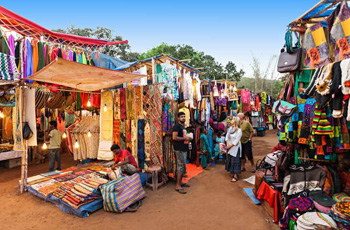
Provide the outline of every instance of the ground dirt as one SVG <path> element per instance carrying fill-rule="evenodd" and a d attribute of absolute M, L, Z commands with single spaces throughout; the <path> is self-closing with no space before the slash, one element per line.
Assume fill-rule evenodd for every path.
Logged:
<path fill-rule="evenodd" d="M 100 210 L 85 218 L 80 218 L 64 213 L 53 204 L 36 197 L 27 193 L 21 195 L 18 191 L 18 182 L 20 175 L 20 168 L 0 169 L 0 202 L 1 206 L 0 219 L 0 229 L 30 229 L 37 230 L 58 229 L 62 230 L 69 229 L 79 230 L 96 229 L 138 229 L 217 229 L 258 230 L 279 229 L 277 224 L 272 223 L 272 219 L 262 207 L 254 204 L 244 192 L 243 188 L 252 186 L 248 183 L 241 180 L 235 183 L 230 182 L 230 176 L 224 169 L 223 165 L 219 164 L 201 173 L 190 181 L 191 186 L 185 196 L 174 191 L 174 182 L 170 182 L 153 193 L 149 188 L 146 189 L 147 197 L 143 200 L 143 204 L 136 213 L 125 213 L 121 214 L 111 213 Z M 270 152 L 273 146 L 277 144 L 278 139 L 275 130 L 266 131 L 266 137 L 254 137 L 253 144 L 254 155 L 256 160 Z M 42 164 L 29 166 L 29 177 L 48 171 L 48 162 Z M 63 153 L 62 160 L 62 169 L 67 168 L 75 164 L 69 155 Z M 241 175 L 241 179 L 251 176 L 249 164 L 246 171 Z"/>

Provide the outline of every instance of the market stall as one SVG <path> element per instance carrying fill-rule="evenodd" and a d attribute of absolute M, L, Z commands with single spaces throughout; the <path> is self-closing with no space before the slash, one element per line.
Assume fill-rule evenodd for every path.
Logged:
<path fill-rule="evenodd" d="M 350 13 L 348 1 L 321 1 L 298 19 L 289 24 L 285 39 L 285 46 L 280 55 L 278 66 L 278 71 L 286 74 L 286 82 L 272 110 L 278 115 L 279 135 L 279 144 L 260 164 L 256 176 L 256 194 L 258 199 L 266 200 L 274 210 L 274 220 L 280 224 L 281 229 L 350 229 L 348 214 L 350 210 L 349 183 L 350 174 L 349 167 L 349 152 L 350 148 L 349 129 L 349 64 L 349 55 L 348 33 L 350 26 L 348 22 Z"/>

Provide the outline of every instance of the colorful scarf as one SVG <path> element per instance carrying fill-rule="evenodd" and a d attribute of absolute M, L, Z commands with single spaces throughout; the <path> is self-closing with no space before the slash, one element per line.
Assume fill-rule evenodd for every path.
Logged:
<path fill-rule="evenodd" d="M 125 120 L 125 132 L 126 142 L 125 140 L 126 145 L 126 149 L 128 149 L 128 147 L 131 151 L 129 152 L 132 152 L 131 136 L 131 120 Z"/>
<path fill-rule="evenodd" d="M 121 120 L 120 123 L 120 148 L 122 149 L 126 149 L 126 137 L 125 124 L 125 120 Z"/>
<path fill-rule="evenodd" d="M 127 88 L 126 89 L 126 107 L 127 119 L 131 120 L 134 119 L 135 119 L 135 115 L 134 94 L 134 88 L 130 87 L 129 87 Z"/>
<path fill-rule="evenodd" d="M 137 120 L 131 120 L 131 148 L 132 152 L 131 152 L 135 159 L 138 166 L 138 144 L 137 139 L 138 135 L 137 122 L 138 124 Z"/>
<path fill-rule="evenodd" d="M 145 153 L 145 120 L 141 119 L 142 120 L 138 120 L 137 129 L 138 127 L 137 140 L 137 154 L 138 164 L 139 168 L 144 169 Z"/>
<path fill-rule="evenodd" d="M 135 107 L 135 118 L 138 119 L 143 119 L 143 99 L 142 101 L 143 87 L 141 86 L 137 87 L 135 87 L 134 103 L 133 103 Z"/>
<path fill-rule="evenodd" d="M 121 113 L 120 109 L 121 105 L 120 98 L 120 90 L 115 90 L 114 97 L 114 119 L 119 120 L 117 119 L 121 119 Z"/>
<path fill-rule="evenodd" d="M 120 118 L 123 120 L 127 119 L 126 112 L 126 95 L 125 88 L 121 88 L 120 91 Z"/>
<path fill-rule="evenodd" d="M 120 146 L 120 122 L 122 121 L 118 120 L 113 120 L 113 142 L 116 144 Z"/>

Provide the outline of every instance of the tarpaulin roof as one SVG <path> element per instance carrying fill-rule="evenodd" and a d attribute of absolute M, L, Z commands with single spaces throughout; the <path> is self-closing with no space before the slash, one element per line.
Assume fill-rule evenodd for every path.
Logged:
<path fill-rule="evenodd" d="M 109 69 L 114 70 L 119 67 L 124 65 L 130 63 L 130 62 L 115 58 L 105 54 L 103 54 L 95 51 L 91 53 L 91 57 L 94 63 L 94 65 L 99 67 Z"/>
<path fill-rule="evenodd" d="M 138 79 L 145 77 L 145 75 L 135 74 L 101 68 L 79 63 L 70 61 L 60 58 L 59 58 L 54 61 L 35 74 L 25 79 L 41 82 L 61 85 L 80 90 L 85 91 L 94 91 L 113 87 L 133 80 Z"/>
<path fill-rule="evenodd" d="M 128 43 L 128 40 L 122 41 L 116 41 L 112 42 L 91 38 L 73 35 L 54 32 L 51 31 L 25 18 L 1 6 L 0 7 L 0 26 L 13 31 L 22 35 L 23 36 L 34 37 L 38 39 L 43 36 L 48 40 L 53 42 L 62 43 L 67 45 L 90 46 L 103 46 L 114 45 L 124 43 Z"/>
<path fill-rule="evenodd" d="M 295 24 L 303 22 L 306 22 L 313 19 L 319 19 L 325 17 L 327 17 L 332 14 L 332 13 L 336 8 L 343 0 L 322 0 L 313 7 L 310 9 L 296 20 L 291 23 L 291 24 Z"/>

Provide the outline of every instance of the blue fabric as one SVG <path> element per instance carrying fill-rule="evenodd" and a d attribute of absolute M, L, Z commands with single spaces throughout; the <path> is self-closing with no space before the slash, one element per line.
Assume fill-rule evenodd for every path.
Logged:
<path fill-rule="evenodd" d="M 126 65 L 131 63 L 120 59 L 115 58 L 105 54 L 100 53 L 99 52 L 97 56 L 95 51 L 91 55 L 93 61 L 95 65 L 95 66 L 108 69 L 114 70 L 120 67 Z"/>
<path fill-rule="evenodd" d="M 82 206 L 78 209 L 76 209 L 72 207 L 58 198 L 54 196 L 45 197 L 35 190 L 29 187 L 28 188 L 28 192 L 40 198 L 53 203 L 64 212 L 70 214 L 75 215 L 79 217 L 85 217 L 89 216 L 89 213 L 91 213 L 100 209 L 103 207 L 103 201 L 102 199 L 98 199 L 94 201 Z"/>
<path fill-rule="evenodd" d="M 26 76 L 28 77 L 32 75 L 33 75 L 33 58 L 31 42 L 28 40 L 26 40 L 27 54 L 27 61 L 26 72 Z"/>
<path fill-rule="evenodd" d="M 330 6 L 334 2 L 336 2 L 336 0 L 326 0 L 325 2 L 321 4 L 317 7 L 311 11 L 302 18 L 302 20 L 306 20 L 312 18 L 316 18 L 325 17 L 331 15 L 332 13 L 341 2 L 331 7 L 322 13 L 316 16 L 315 15 L 319 13 L 325 9 L 326 8 Z M 325 26 L 325 22 L 322 22 L 324 26 Z M 348 4 L 349 6 L 349 3 Z"/>

